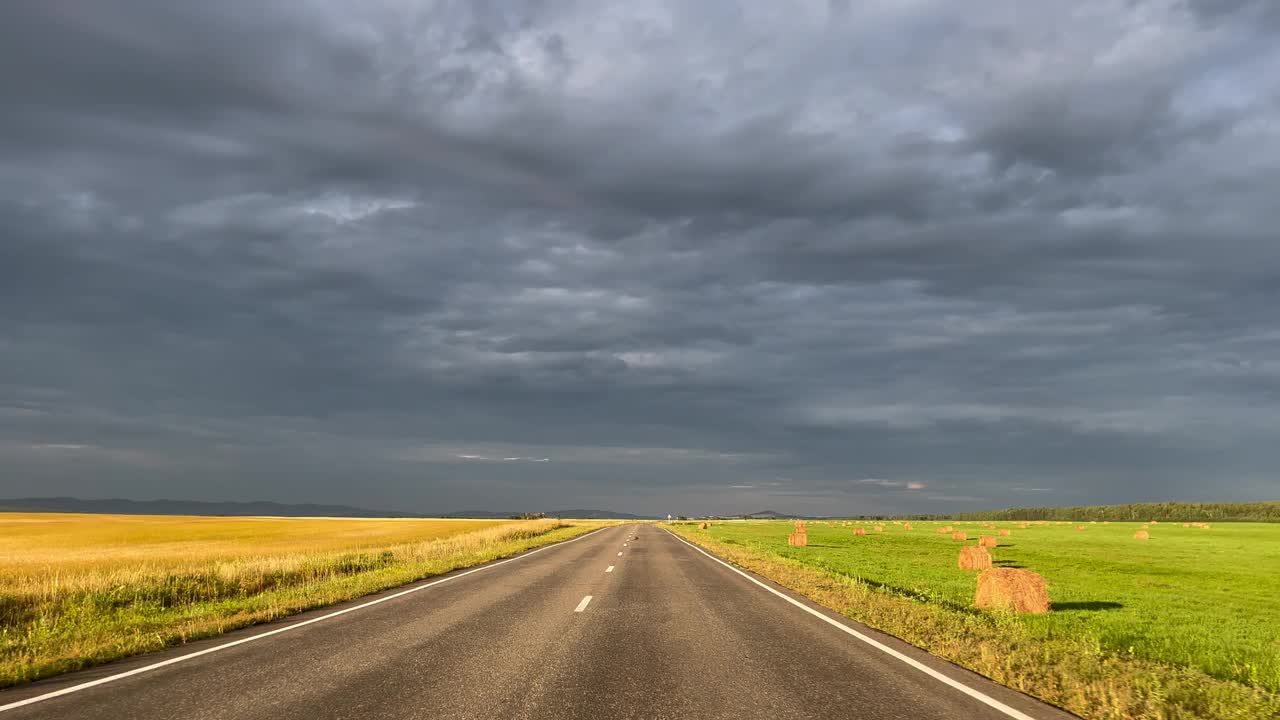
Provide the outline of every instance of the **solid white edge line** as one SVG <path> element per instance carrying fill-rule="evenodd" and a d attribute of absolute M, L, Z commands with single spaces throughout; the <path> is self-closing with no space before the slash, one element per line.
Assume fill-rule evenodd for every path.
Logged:
<path fill-rule="evenodd" d="M 580 613 L 584 611 L 594 596 L 590 595 L 586 595 L 580 602 L 575 609 L 574 612 Z"/>
<path fill-rule="evenodd" d="M 818 611 L 771 587 L 730 564 L 718 558 L 667 529 L 663 528 L 667 532 L 681 542 L 782 599 L 873 647 L 993 708 L 1016 720 L 1036 720 L 1035 718 L 1007 705 L 904 654 Z"/>
<path fill-rule="evenodd" d="M 198 657 L 293 630 L 404 596 L 430 587 L 525 558 L 542 551 L 565 545 L 588 537 L 608 528 L 597 529 L 574 538 L 537 548 L 513 557 L 491 563 L 442 578 L 364 603 L 290 625 L 130 670 L 0 706 L 0 713 L 84 690 L 118 680 L 189 660 Z"/>
<path fill-rule="evenodd" d="M 606 568 L 605 573 L 609 573 L 613 572 L 615 566 L 611 565 Z"/>

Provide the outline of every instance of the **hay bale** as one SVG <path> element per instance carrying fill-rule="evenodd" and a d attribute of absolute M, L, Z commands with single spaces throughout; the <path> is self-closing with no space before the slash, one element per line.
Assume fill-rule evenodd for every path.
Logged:
<path fill-rule="evenodd" d="M 1185 528 L 1190 528 L 1192 524 L 1185 522 L 1181 525 Z"/>
<path fill-rule="evenodd" d="M 935 530 L 936 534 L 944 535 L 948 534 L 952 531 L 947 528 L 938 528 Z"/>
<path fill-rule="evenodd" d="M 948 533 L 953 532 L 954 530 L 952 526 L 948 525 L 941 528 L 941 532 Z"/>
<path fill-rule="evenodd" d="M 1146 529 L 1141 529 L 1134 532 L 1134 538 L 1140 540 L 1149 540 L 1149 533 Z"/>
<path fill-rule="evenodd" d="M 858 527 L 853 530 L 855 536 L 865 536 L 866 533 L 864 528 Z"/>
<path fill-rule="evenodd" d="M 878 533 L 880 533 L 884 532 L 884 526 L 880 525 L 878 525 L 874 527 L 874 531 Z"/>
<path fill-rule="evenodd" d="M 955 541 L 967 541 L 967 534 L 963 531 L 957 531 L 952 533 L 952 539 Z"/>
<path fill-rule="evenodd" d="M 909 531 L 913 530 L 913 527 L 911 523 L 904 523 L 903 525 L 903 529 L 907 531 Z"/>
<path fill-rule="evenodd" d="M 1011 531 L 1007 529 L 1002 529 L 998 531 L 999 536 L 1009 536 L 1011 535 Z"/>
<path fill-rule="evenodd" d="M 1075 527 L 1076 532 L 1077 531 L 1082 531 L 1086 530 L 1085 526 L 1081 525 Z"/>
<path fill-rule="evenodd" d="M 1036 614 L 1049 612 L 1050 607 L 1049 598 L 1044 578 L 1029 570 L 1010 568 L 991 568 L 983 571 L 978 577 L 974 608 L 1004 610 L 1018 613 L 1029 613 Z"/>
<path fill-rule="evenodd" d="M 788 543 L 790 546 L 801 547 L 807 546 L 807 533 L 803 532 L 797 532 L 788 536 Z"/>
<path fill-rule="evenodd" d="M 966 546 L 961 549 L 958 558 L 958 567 L 963 570 L 985 570 L 992 567 L 992 558 L 990 554 L 984 547 L 970 546 Z"/>
<path fill-rule="evenodd" d="M 988 548 L 993 548 L 998 546 L 998 541 L 996 536 L 988 535 L 980 535 L 979 540 L 979 547 Z"/>

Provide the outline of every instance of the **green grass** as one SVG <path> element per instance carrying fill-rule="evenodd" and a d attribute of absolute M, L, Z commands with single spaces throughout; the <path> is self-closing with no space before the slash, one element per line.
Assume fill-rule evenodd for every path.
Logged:
<path fill-rule="evenodd" d="M 519 521 L 218 518 L 0 513 L 0 688 L 180 643 L 353 598 L 587 533 L 601 523 L 564 523 L 552 520 Z"/>
<path fill-rule="evenodd" d="M 992 552 L 997 564 L 1028 568 L 1046 577 L 1055 609 L 1045 616 L 1012 616 L 971 610 L 976 573 L 958 570 L 955 559 L 961 544 L 933 530 L 947 524 L 969 533 L 971 545 L 979 533 L 996 534 L 975 522 L 916 522 L 910 532 L 891 522 L 878 534 L 866 523 L 867 535 L 855 538 L 850 527 L 809 521 L 809 547 L 788 547 L 791 522 L 716 522 L 709 531 L 680 525 L 681 534 L 726 553 L 766 575 L 792 575 L 799 591 L 817 590 L 840 610 L 968 666 L 1091 717 L 1270 717 L 1280 710 L 1280 531 L 1280 524 L 1229 523 L 1202 530 L 1175 523 L 1153 524 L 1149 542 L 1132 539 L 1139 523 L 1116 523 L 1049 525 L 1018 529 L 1014 521 L 996 524 L 1013 532 Z M 1009 652 L 1040 654 L 1042 668 L 1014 668 Z M 846 581 L 853 589 L 843 595 L 822 579 Z M 808 578 L 794 572 L 797 566 L 817 572 Z M 911 627 L 920 620 L 934 624 L 932 630 Z"/>

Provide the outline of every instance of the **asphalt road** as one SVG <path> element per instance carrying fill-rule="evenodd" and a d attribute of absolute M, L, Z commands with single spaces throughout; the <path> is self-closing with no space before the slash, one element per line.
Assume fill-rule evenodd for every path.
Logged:
<path fill-rule="evenodd" d="M 497 718 L 863 718 L 867 719 L 1066 718 L 1070 716 L 789 595 L 733 570 L 654 525 L 627 525 L 607 529 L 401 594 L 394 591 L 204 641 L 0 692 L 0 720 L 160 719 Z M 48 694 L 105 678 L 104 683 L 51 698 Z M 310 624 L 225 648 L 229 644 L 302 623 Z M 151 670 L 155 663 L 201 654 Z M 17 708 L 13 703 L 44 697 Z"/>

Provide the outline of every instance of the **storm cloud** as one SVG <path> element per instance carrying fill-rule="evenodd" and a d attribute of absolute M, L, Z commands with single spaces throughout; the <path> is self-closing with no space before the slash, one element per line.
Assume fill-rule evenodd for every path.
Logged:
<path fill-rule="evenodd" d="M 0 9 L 0 494 L 330 502 L 416 511 L 598 507 L 649 513 L 885 513 L 1060 503 L 1275 498 L 1280 416 L 1280 19 L 1273 1 L 1171 0 L 824 2 L 220 2 L 17 0 Z"/>

